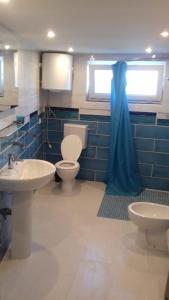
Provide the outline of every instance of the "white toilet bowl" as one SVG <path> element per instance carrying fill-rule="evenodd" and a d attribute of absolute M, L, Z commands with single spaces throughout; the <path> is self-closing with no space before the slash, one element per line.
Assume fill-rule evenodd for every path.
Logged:
<path fill-rule="evenodd" d="M 157 204 L 146 202 L 137 202 L 130 204 L 128 207 L 128 211 L 129 217 L 138 227 L 138 235 L 137 240 L 142 246 L 146 246 L 146 247 L 169 252 L 167 237 L 167 231 L 169 228 L 169 206 L 168 206 Z"/>
<path fill-rule="evenodd" d="M 61 144 L 61 151 L 63 159 L 64 160 L 62 160 L 55 164 L 57 173 L 58 175 L 62 180 L 61 187 L 62 185 L 62 190 L 67 193 L 70 193 L 74 187 L 75 179 L 79 171 L 80 167 L 79 163 L 77 161 L 81 153 L 82 149 L 82 145 L 81 141 L 79 137 L 75 135 L 67 135 L 63 140 Z"/>

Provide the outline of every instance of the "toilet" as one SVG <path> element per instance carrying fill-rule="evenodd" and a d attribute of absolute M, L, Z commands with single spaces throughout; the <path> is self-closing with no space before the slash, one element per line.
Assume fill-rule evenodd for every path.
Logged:
<path fill-rule="evenodd" d="M 169 206 L 146 202 L 134 202 L 128 206 L 128 212 L 130 220 L 136 225 L 137 225 L 138 229 L 137 242 L 142 246 L 151 249 L 161 250 L 162 251 L 169 252 L 167 236 L 167 231 L 169 228 Z"/>
<path fill-rule="evenodd" d="M 61 185 L 62 191 L 67 193 L 71 193 L 74 188 L 75 182 L 75 178 L 77 175 L 79 171 L 80 167 L 78 160 L 83 149 L 85 149 L 87 145 L 87 133 L 88 127 L 87 125 L 73 124 L 64 124 L 64 138 L 61 144 L 61 152 L 63 159 L 55 164 L 56 168 L 56 171 L 58 175 L 62 180 Z"/>

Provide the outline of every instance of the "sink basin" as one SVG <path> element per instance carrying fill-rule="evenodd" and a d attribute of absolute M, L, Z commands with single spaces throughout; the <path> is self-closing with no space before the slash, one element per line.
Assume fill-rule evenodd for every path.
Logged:
<path fill-rule="evenodd" d="M 29 256 L 31 252 L 32 234 L 31 228 L 32 226 L 31 222 L 32 216 L 32 207 L 33 191 L 47 184 L 53 177 L 56 169 L 54 165 L 46 161 L 42 160 L 31 159 L 27 159 L 20 162 L 14 162 L 14 168 L 9 170 L 6 165 L 0 172 L 0 191 L 5 192 L 11 192 L 12 196 L 12 231 L 11 254 L 12 259 L 18 259 L 25 258 Z"/>
<path fill-rule="evenodd" d="M 9 170 L 7 166 L 6 166 L 1 170 L 0 175 L 0 191 L 12 192 L 17 191 L 31 191 L 39 188 L 43 186 L 49 182 L 52 178 L 54 174 L 56 169 L 54 165 L 46 161 L 42 160 L 31 159 L 27 159 L 20 162 L 15 162 L 14 164 L 14 168 Z"/>

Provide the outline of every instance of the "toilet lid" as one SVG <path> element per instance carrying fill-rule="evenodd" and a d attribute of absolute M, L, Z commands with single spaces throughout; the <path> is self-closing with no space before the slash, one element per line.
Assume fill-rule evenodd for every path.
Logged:
<path fill-rule="evenodd" d="M 82 145 L 81 141 L 79 137 L 75 135 L 67 135 L 63 140 L 61 144 L 61 150 L 62 156 L 64 160 L 77 161 L 81 153 L 82 149 Z"/>

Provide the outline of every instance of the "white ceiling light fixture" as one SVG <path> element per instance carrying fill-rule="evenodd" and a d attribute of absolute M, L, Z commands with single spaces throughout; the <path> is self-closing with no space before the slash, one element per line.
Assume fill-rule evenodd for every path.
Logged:
<path fill-rule="evenodd" d="M 8 44 L 7 44 L 4 46 L 5 50 L 9 50 L 10 49 L 10 45 Z"/>
<path fill-rule="evenodd" d="M 9 0 L 0 0 L 0 3 L 9 3 L 11 1 Z"/>
<path fill-rule="evenodd" d="M 53 30 L 49 30 L 47 33 L 47 37 L 51 39 L 55 37 L 56 35 L 54 31 Z"/>
<path fill-rule="evenodd" d="M 169 32 L 168 31 L 164 31 L 159 34 L 164 38 L 167 38 L 169 36 Z"/>
<path fill-rule="evenodd" d="M 68 52 L 74 52 L 74 49 L 71 47 L 69 47 L 68 50 Z"/>
<path fill-rule="evenodd" d="M 155 53 L 154 55 L 153 53 L 152 58 L 155 59 L 156 57 Z"/>
<path fill-rule="evenodd" d="M 149 54 L 152 53 L 152 48 L 151 47 L 147 47 L 145 50 L 145 52 Z"/>

